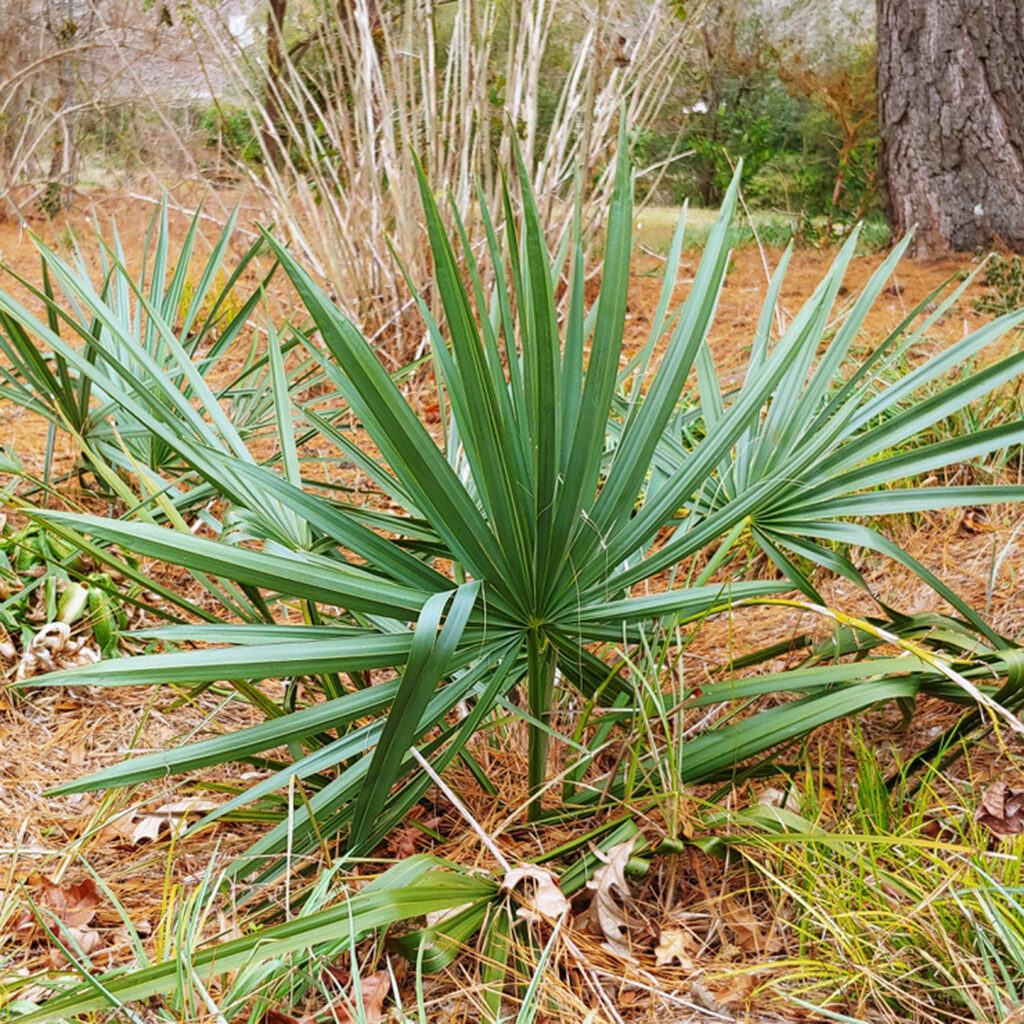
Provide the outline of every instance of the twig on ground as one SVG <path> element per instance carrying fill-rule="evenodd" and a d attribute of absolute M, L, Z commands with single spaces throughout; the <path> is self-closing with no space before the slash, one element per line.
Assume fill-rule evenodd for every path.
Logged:
<path fill-rule="evenodd" d="M 443 781 L 426 759 L 422 756 L 415 747 L 411 747 L 410 751 L 416 761 L 475 832 L 505 874 L 511 873 L 512 867 L 508 861 L 458 797 Z"/>

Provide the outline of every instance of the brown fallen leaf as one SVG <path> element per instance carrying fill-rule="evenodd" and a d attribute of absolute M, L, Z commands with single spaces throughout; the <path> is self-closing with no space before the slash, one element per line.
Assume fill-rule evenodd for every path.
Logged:
<path fill-rule="evenodd" d="M 770 787 L 763 790 L 757 797 L 756 801 L 758 805 L 769 807 L 777 807 L 795 813 L 799 813 L 801 809 L 799 801 L 792 789 L 782 790 L 776 787 Z"/>
<path fill-rule="evenodd" d="M 340 993 L 321 1011 L 296 1017 L 274 1009 L 267 1010 L 261 1019 L 261 1024 L 315 1024 L 327 1008 L 332 1010 L 331 1020 L 338 1024 L 354 1024 L 358 1021 L 368 1024 L 379 1024 L 383 1019 L 383 1002 L 390 989 L 390 981 L 388 972 L 383 971 L 360 978 L 360 991 L 363 1014 L 354 1016 L 348 1005 L 355 1003 L 355 986 L 353 985 L 347 1001 Z M 331 967 L 326 973 L 337 981 L 338 971 Z"/>
<path fill-rule="evenodd" d="M 604 949 L 624 959 L 632 959 L 629 941 L 630 923 L 621 904 L 632 896 L 623 871 L 641 834 L 637 833 L 629 841 L 611 846 L 603 865 L 585 885 L 593 893 L 589 907 L 582 917 L 582 926 L 594 933 L 605 936 Z"/>
<path fill-rule="evenodd" d="M 507 873 L 502 883 L 502 888 L 512 890 L 523 881 L 528 880 L 533 883 L 532 895 L 523 898 L 525 903 L 517 909 L 517 916 L 528 921 L 557 920 L 569 909 L 570 904 L 558 886 L 558 876 L 548 869 L 534 864 L 522 864 Z"/>
<path fill-rule="evenodd" d="M 423 831 L 414 826 L 408 825 L 400 829 L 394 836 L 393 841 L 394 859 L 406 859 L 416 854 L 423 839 Z"/>
<path fill-rule="evenodd" d="M 85 954 L 91 953 L 99 946 L 101 938 L 98 932 L 90 926 L 101 902 L 101 894 L 94 880 L 88 878 L 81 882 L 62 885 L 38 873 L 33 873 L 27 881 L 27 887 L 35 891 L 32 897 L 36 910 L 25 906 L 14 923 L 14 932 L 18 939 L 27 944 L 47 938 L 46 929 L 38 922 L 37 913 L 62 941 L 72 940 Z M 54 927 L 51 917 L 55 917 L 65 928 Z"/>
<path fill-rule="evenodd" d="M 395 859 L 404 859 L 416 854 L 430 835 L 430 831 L 437 828 L 441 821 L 440 817 L 434 816 L 422 822 L 410 820 L 394 833 L 389 842 L 394 852 L 390 855 Z"/>
<path fill-rule="evenodd" d="M 384 1000 L 390 990 L 390 979 L 387 971 L 382 971 L 360 978 L 359 985 L 363 1014 L 354 1016 L 344 1001 L 334 1009 L 336 1024 L 356 1024 L 357 1020 L 363 1021 L 367 1024 L 377 1024 L 384 1019 L 383 1006 Z M 354 984 L 348 998 L 352 1004 L 356 1000 Z"/>
<path fill-rule="evenodd" d="M 678 927 L 670 927 L 662 930 L 660 940 L 655 949 L 656 965 L 661 966 L 671 963 L 677 959 L 684 970 L 693 971 L 697 966 L 692 956 L 699 951 L 700 943 L 688 930 Z"/>
<path fill-rule="evenodd" d="M 15 673 L 15 680 L 20 681 L 42 674 L 64 669 L 97 663 L 100 659 L 99 650 L 87 645 L 87 638 L 72 639 L 70 626 L 62 622 L 49 622 L 43 626 L 25 647 Z"/>
<path fill-rule="evenodd" d="M 772 934 L 773 929 L 770 925 L 766 930 L 754 915 L 732 898 L 727 898 L 720 905 L 720 915 L 734 936 L 736 945 L 745 952 L 766 955 L 777 953 L 784 948 L 784 942 L 780 936 Z"/>
<path fill-rule="evenodd" d="M 86 955 L 90 954 L 99 947 L 101 940 L 100 933 L 91 927 L 78 927 L 68 926 L 67 931 L 59 936 L 62 940 L 69 939 Z M 63 962 L 63 956 L 61 956 L 59 963 Z"/>
<path fill-rule="evenodd" d="M 642 1000 L 649 997 L 649 993 L 644 990 L 633 988 L 622 988 L 617 995 L 617 1002 L 619 1007 L 626 1008 L 631 1007 Z"/>
<path fill-rule="evenodd" d="M 52 911 L 57 918 L 70 927 L 81 928 L 90 924 L 101 901 L 101 897 L 96 883 L 90 878 L 78 883 L 74 883 L 63 886 L 38 873 L 33 873 L 26 882 L 28 888 L 38 891 L 33 894 L 33 900 L 38 907 Z M 15 930 L 23 931 L 22 921 L 30 922 L 30 927 L 35 927 L 35 918 L 30 908 L 24 908 Z"/>
<path fill-rule="evenodd" d="M 1012 790 L 1005 781 L 1000 780 L 993 783 L 988 787 L 982 796 L 975 814 L 975 820 L 986 827 L 995 835 L 1001 837 L 1023 834 L 1024 830 L 1024 790 Z"/>
<path fill-rule="evenodd" d="M 315 1015 L 304 1015 L 298 1018 L 293 1016 L 273 1009 L 269 1009 L 263 1015 L 261 1019 L 261 1024 L 314 1024 L 316 1017 Z"/>
<path fill-rule="evenodd" d="M 99 845 L 111 844 L 116 845 L 131 845 L 134 831 L 134 812 L 128 811 L 109 821 L 96 835 L 95 842 Z"/>
<path fill-rule="evenodd" d="M 758 976 L 748 970 L 737 970 L 713 978 L 703 979 L 704 986 L 703 991 L 705 998 L 710 997 L 703 1005 L 714 1012 L 736 1019 L 731 1009 L 748 1001 L 759 982 Z M 691 997 L 695 994 L 691 984 Z"/>

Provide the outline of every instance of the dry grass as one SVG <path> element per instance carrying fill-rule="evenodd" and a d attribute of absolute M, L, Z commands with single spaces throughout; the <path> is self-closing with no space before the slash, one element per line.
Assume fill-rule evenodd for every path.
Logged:
<path fill-rule="evenodd" d="M 384 352 L 401 358 L 416 350 L 422 331 L 403 276 L 406 272 L 430 303 L 430 264 L 423 225 L 410 198 L 419 192 L 412 155 L 418 155 L 431 188 L 444 190 L 467 223 L 475 246 L 486 244 L 478 212 L 478 183 L 487 210 L 500 210 L 501 169 L 514 166 L 514 147 L 521 149 L 554 252 L 571 225 L 575 175 L 583 185 L 583 222 L 590 238 L 611 196 L 613 160 L 621 115 L 632 136 L 653 123 L 678 88 L 698 23 L 696 17 L 675 18 L 669 4 L 522 1 L 506 4 L 460 0 L 451 5 L 405 5 L 398 15 L 367 0 L 358 0 L 348 8 L 320 10 L 281 34 L 275 59 L 224 50 L 223 33 L 210 36 L 225 66 L 234 68 L 236 89 L 246 97 L 251 130 L 263 158 L 258 172 L 241 167 L 263 198 L 268 216 L 371 341 L 385 341 Z M 546 89 L 558 92 L 552 117 L 542 109 Z M 442 214 L 453 227 L 449 203 L 441 202 Z"/>

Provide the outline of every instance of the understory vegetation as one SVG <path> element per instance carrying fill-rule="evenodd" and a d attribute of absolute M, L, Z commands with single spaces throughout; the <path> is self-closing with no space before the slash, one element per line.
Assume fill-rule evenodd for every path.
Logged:
<path fill-rule="evenodd" d="M 522 150 L 549 242 L 556 248 L 573 216 L 569 203 L 575 175 L 581 180 L 583 241 L 595 244 L 611 192 L 618 113 L 625 106 L 640 195 L 646 204 L 676 207 L 685 200 L 712 210 L 721 202 L 737 161 L 743 160 L 745 203 L 762 215 L 771 244 L 829 245 L 861 219 L 868 223 L 862 239 L 879 248 L 889 241 L 879 201 L 871 10 L 860 0 L 821 4 L 740 4 L 735 0 L 706 0 L 695 5 L 628 2 L 403 4 L 357 0 L 348 7 L 275 0 L 226 13 L 200 0 L 122 7 L 105 0 L 62 0 L 58 18 L 52 0 L 37 0 L 13 16 L 2 40 L 11 65 L 0 103 L 0 219 L 54 218 L 112 186 L 152 197 L 173 182 L 183 204 L 193 206 L 195 185 L 217 192 L 244 188 L 321 283 L 327 282 L 347 314 L 385 341 L 417 323 L 388 241 L 418 288 L 425 289 L 431 274 L 415 206 L 411 154 L 419 154 L 431 180 L 447 184 L 475 242 L 482 242 L 471 209 L 478 177 L 486 202 L 494 208 L 515 142 Z"/>
<path fill-rule="evenodd" d="M 1020 792 L 1000 781 L 978 796 L 953 788 L 942 767 L 993 738 L 1003 745 L 1023 729 L 1020 648 L 882 528 L 891 517 L 1014 504 L 1022 488 L 995 468 L 983 483 L 943 485 L 934 476 L 950 465 L 1005 466 L 1024 440 L 1019 415 L 944 427 L 1018 379 L 1024 360 L 1019 350 L 982 358 L 1024 315 L 1009 312 L 923 360 L 919 345 L 969 284 L 933 298 L 865 352 L 860 329 L 903 254 L 897 245 L 836 321 L 835 306 L 858 241 L 854 231 L 807 302 L 791 317 L 779 309 L 789 252 L 772 276 L 739 385 L 724 392 L 707 337 L 725 275 L 742 171 L 736 172 L 683 304 L 673 298 L 686 224 L 676 227 L 646 345 L 627 358 L 623 349 L 633 241 L 632 174 L 621 140 L 599 290 L 589 302 L 579 208 L 568 246 L 550 253 L 524 162 L 519 158 L 520 218 L 506 189 L 495 216 L 480 196 L 487 255 L 479 259 L 460 219 L 450 237 L 425 174 L 416 168 L 434 271 L 431 297 L 412 292 L 430 337 L 428 377 L 389 372 L 363 334 L 271 232 L 227 272 L 230 222 L 204 262 L 193 257 L 198 218 L 175 250 L 165 208 L 153 222 L 145 268 L 132 274 L 115 235 L 98 274 L 41 244 L 41 287 L 23 279 L 29 298 L 0 293 L 6 398 L 45 417 L 78 446 L 78 480 L 23 476 L 7 492 L 26 525 L 10 538 L 6 568 L 17 590 L 3 607 L 24 667 L 12 693 L 27 702 L 53 688 L 156 687 L 192 704 L 212 695 L 223 710 L 242 705 L 261 721 L 196 737 L 65 782 L 55 793 L 119 792 L 174 775 L 187 780 L 167 819 L 190 824 L 171 849 L 235 820 L 265 823 L 228 861 L 214 855 L 150 947 L 125 915 L 130 944 L 114 971 L 92 960 L 88 924 L 102 878 L 71 891 L 50 880 L 25 911 L 22 894 L 5 904 L 15 935 L 56 944 L 71 967 L 7 1003 L 26 1023 L 131 1007 L 158 995 L 160 1019 L 282 1020 L 281 1008 L 377 1021 L 389 992 L 410 1019 L 429 1019 L 430 975 L 473 948 L 471 1016 L 529 1021 L 558 1010 L 569 1019 L 622 1019 L 601 972 L 627 972 L 645 958 L 692 975 L 683 1005 L 713 1007 L 752 997 L 854 1019 L 989 1019 L 1014 1007 L 1021 982 L 1018 857 L 985 838 L 1020 833 Z M 683 667 L 693 638 L 723 617 L 741 628 L 779 607 L 796 607 L 831 627 L 745 652 L 695 677 Z M 913 613 L 877 599 L 868 616 L 826 602 L 820 584 L 838 577 L 870 600 L 867 552 L 898 564 L 932 590 L 935 611 Z M 890 707 L 912 732 L 923 708 L 962 708 L 887 765 L 856 729 L 860 715 Z M 687 863 L 702 880 L 716 857 L 746 878 L 704 924 L 671 897 Z M 471 838 L 460 861 L 416 850 L 437 832 L 441 804 Z M 298 299 L 291 315 L 272 314 L 267 295 L 282 274 Z M 663 900 L 660 920 L 642 917 L 629 892 L 640 884 Z M 833 754 L 815 738 L 828 723 L 847 723 Z M 34 600 L 51 623 L 35 634 L 23 616 Z M 565 972 L 583 978 L 584 993 L 567 1002 Z M 757 966 L 728 970 L 728 958 L 753 956 Z M 513 751 L 525 780 L 509 789 Z M 84 645 L 90 628 L 108 658 Z M 104 825 L 125 814 L 107 801 Z"/>

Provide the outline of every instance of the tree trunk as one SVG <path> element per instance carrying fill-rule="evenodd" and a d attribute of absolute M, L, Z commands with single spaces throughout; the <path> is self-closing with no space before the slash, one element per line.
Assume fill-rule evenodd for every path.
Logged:
<path fill-rule="evenodd" d="M 924 255 L 951 250 L 965 251 L 987 246 L 997 239 L 1024 253 L 1024 0 L 878 0 L 877 45 L 879 124 L 882 143 L 881 163 L 889 222 L 898 235 L 916 225 L 915 254 Z"/>
<path fill-rule="evenodd" d="M 285 60 L 283 41 L 283 26 L 287 11 L 287 0 L 270 0 L 267 10 L 266 29 L 266 43 L 267 65 L 264 102 L 265 122 L 262 130 L 264 150 L 272 163 L 280 168 L 284 161 L 285 134 L 282 123 L 282 76 Z"/>
<path fill-rule="evenodd" d="M 78 149 L 75 126 L 75 72 L 72 49 L 81 28 L 76 19 L 75 0 L 48 0 L 46 11 L 47 27 L 62 52 L 58 62 L 55 131 L 47 193 L 44 200 L 51 215 L 72 205 L 73 189 L 77 182 Z"/>

